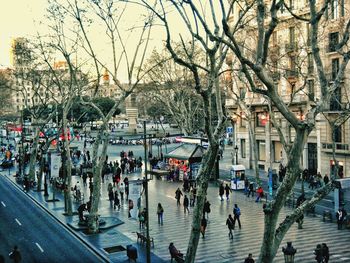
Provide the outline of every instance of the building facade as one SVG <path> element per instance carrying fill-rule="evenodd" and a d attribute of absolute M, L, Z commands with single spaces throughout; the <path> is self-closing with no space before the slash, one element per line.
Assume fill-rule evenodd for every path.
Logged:
<path fill-rule="evenodd" d="M 268 66 L 271 75 L 278 89 L 278 93 L 298 119 L 303 120 L 309 109 L 311 109 L 320 98 L 319 84 L 310 41 L 310 25 L 306 22 L 296 19 L 295 16 L 307 18 L 310 11 L 308 0 L 292 1 L 287 3 L 294 16 L 284 7 L 278 12 L 279 23 L 271 36 L 269 45 Z M 286 164 L 286 157 L 279 136 L 270 119 L 268 101 L 262 96 L 251 92 L 244 79 L 243 74 L 235 64 L 233 59 L 229 58 L 226 63 L 238 72 L 232 76 L 233 87 L 226 101 L 226 106 L 235 121 L 235 142 L 238 147 L 238 163 L 243 164 L 247 167 L 252 167 L 253 159 L 251 137 L 249 133 L 249 128 L 253 129 L 256 142 L 259 168 L 266 171 L 270 168 L 278 170 L 280 163 Z M 332 146 L 335 142 L 335 157 L 339 165 L 338 176 L 343 177 L 350 177 L 350 121 L 346 121 L 339 126 L 332 129 L 331 122 L 349 109 L 349 77 L 350 70 L 348 65 L 339 87 L 331 98 L 329 110 L 317 116 L 315 129 L 311 133 L 305 146 L 301 162 L 302 166 L 315 175 L 319 171 L 322 175 L 334 173 L 334 163 Z M 321 57 L 329 85 L 335 80 L 343 58 L 336 46 L 341 40 L 350 16 L 350 2 L 342 0 L 333 0 L 329 5 L 320 24 L 319 41 Z M 230 22 L 234 24 L 240 19 L 245 22 L 243 28 L 239 33 L 240 46 L 245 55 L 249 57 L 254 55 L 254 49 L 257 39 L 257 29 L 253 22 L 248 22 L 257 10 L 245 12 L 244 0 L 239 4 L 235 5 L 234 12 Z M 290 125 L 272 105 L 275 120 L 279 123 L 287 140 L 293 140 L 294 132 Z M 257 77 L 254 81 L 257 87 L 264 87 Z M 324 1 L 318 1 L 317 7 L 319 11 Z M 266 11 L 271 1 L 264 1 L 267 5 Z M 268 10 L 266 16 L 269 16 Z"/>

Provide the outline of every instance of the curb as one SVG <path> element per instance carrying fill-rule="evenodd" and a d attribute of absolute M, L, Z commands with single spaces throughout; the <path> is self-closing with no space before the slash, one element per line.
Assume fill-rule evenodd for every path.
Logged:
<path fill-rule="evenodd" d="M 81 236 L 76 233 L 67 225 L 55 216 L 49 209 L 44 206 L 38 201 L 30 194 L 27 192 L 24 193 L 41 208 L 46 212 L 55 220 L 59 223 L 70 233 L 87 247 L 97 256 L 100 257 L 103 262 L 113 262 L 97 248 L 90 243 L 91 242 L 84 240 Z M 11 180 L 12 179 L 7 176 L 9 175 L 4 175 L 5 178 L 16 187 L 21 191 L 23 191 L 22 190 L 19 185 Z"/>

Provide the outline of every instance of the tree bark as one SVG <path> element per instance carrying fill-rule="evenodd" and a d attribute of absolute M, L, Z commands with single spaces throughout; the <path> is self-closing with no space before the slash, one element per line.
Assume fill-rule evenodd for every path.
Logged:
<path fill-rule="evenodd" d="M 29 165 L 29 180 L 31 181 L 35 181 L 36 164 L 36 160 L 38 147 L 38 143 L 40 132 L 40 131 L 39 127 L 36 127 L 35 130 L 35 136 L 33 141 L 31 153 Z"/>
<path fill-rule="evenodd" d="M 64 167 L 61 168 L 65 171 L 65 181 L 66 187 L 64 196 L 65 198 L 65 210 L 68 216 L 74 215 L 73 214 L 72 205 L 71 184 L 72 177 L 71 172 L 72 163 L 70 153 L 69 143 L 67 131 L 67 113 L 68 109 L 64 109 L 63 111 L 62 122 L 62 127 L 63 143 L 65 158 Z"/>
<path fill-rule="evenodd" d="M 275 199 L 269 204 L 268 204 L 264 210 L 265 215 L 265 219 L 264 223 L 265 227 L 264 232 L 263 241 L 258 262 L 265 263 L 272 263 L 280 245 L 281 240 L 275 238 L 276 233 L 277 235 L 276 229 L 278 217 L 281 210 L 284 205 L 286 198 L 293 188 L 298 177 L 300 172 L 300 160 L 304 146 L 306 142 L 309 133 L 306 128 L 296 130 L 296 135 L 294 139 L 294 142 L 288 157 L 286 176 L 277 191 Z"/>

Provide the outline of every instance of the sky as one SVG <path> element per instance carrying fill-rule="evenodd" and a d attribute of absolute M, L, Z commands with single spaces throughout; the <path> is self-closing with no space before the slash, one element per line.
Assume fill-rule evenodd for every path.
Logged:
<path fill-rule="evenodd" d="M 47 0 L 1 0 L 0 19 L 0 66 L 10 66 L 10 54 L 11 38 L 16 37 L 34 35 L 36 34 L 36 29 L 40 28 L 39 21 L 44 19 L 46 4 L 47 6 Z"/>

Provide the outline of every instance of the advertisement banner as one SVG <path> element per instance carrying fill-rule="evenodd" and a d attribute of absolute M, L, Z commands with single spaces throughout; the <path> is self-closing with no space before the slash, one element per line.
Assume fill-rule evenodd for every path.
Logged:
<path fill-rule="evenodd" d="M 56 153 L 51 153 L 51 165 L 50 163 L 51 171 L 51 177 L 59 177 L 59 170 L 61 162 L 61 156 Z"/>
<path fill-rule="evenodd" d="M 129 183 L 129 199 L 128 203 L 129 213 L 129 217 L 136 219 L 138 219 L 139 208 L 140 210 L 141 208 L 142 201 L 141 197 L 142 185 L 142 181 L 140 180 L 130 180 Z"/>

